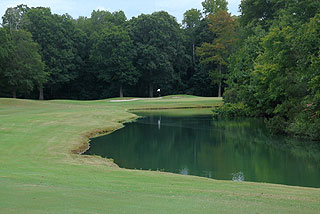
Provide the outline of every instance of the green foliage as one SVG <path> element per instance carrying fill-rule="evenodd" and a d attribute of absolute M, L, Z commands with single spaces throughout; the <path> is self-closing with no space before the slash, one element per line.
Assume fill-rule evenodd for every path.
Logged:
<path fill-rule="evenodd" d="M 2 67 L 0 75 L 5 83 L 13 92 L 13 96 L 16 97 L 16 92 L 18 91 L 26 94 L 36 86 L 40 87 L 45 83 L 47 79 L 47 75 L 44 71 L 44 65 L 38 52 L 38 45 L 34 42 L 33 42 L 31 34 L 22 30 L 17 31 L 12 31 L 10 37 L 7 38 L 7 42 L 10 47 L 8 51 L 5 56 L 7 60 Z"/>
<path fill-rule="evenodd" d="M 319 140 L 319 118 L 317 114 L 319 95 L 319 50 L 320 40 L 319 17 L 318 13 L 320 6 L 319 1 L 274 1 L 246 0 L 241 3 L 242 14 L 240 19 L 243 29 L 240 43 L 236 51 L 230 58 L 228 81 L 228 88 L 225 94 L 225 102 L 244 102 L 251 111 L 258 115 L 267 117 L 267 125 L 274 134 L 289 134 Z M 312 116 L 310 112 L 304 110 L 307 104 L 312 104 L 315 109 Z"/>
<path fill-rule="evenodd" d="M 242 103 L 236 103 L 230 104 L 232 103 L 226 103 L 220 107 L 216 107 L 213 111 L 213 117 L 216 118 L 233 118 L 242 117 L 246 117 L 250 116 L 250 113 L 246 105 Z"/>
<path fill-rule="evenodd" d="M 295 136 L 309 138 L 315 140 L 320 141 L 320 110 L 319 99 L 316 101 L 319 103 L 312 103 L 306 104 L 304 110 L 296 115 L 292 123 L 287 126 L 286 130 L 287 132 Z"/>
<path fill-rule="evenodd" d="M 0 40 L 1 44 L 0 49 L 0 66 L 1 70 L 5 68 L 4 65 L 8 60 L 12 46 L 11 48 L 11 44 L 12 45 L 10 40 L 10 36 L 4 28 L 0 28 Z"/>
<path fill-rule="evenodd" d="M 208 96 L 213 96 L 216 94 L 213 94 L 214 88 L 213 84 L 206 67 L 202 65 L 196 65 L 195 68 L 195 70 L 193 74 L 188 83 L 189 84 L 187 88 L 187 94 L 193 94 L 199 96 L 203 96 L 210 95 Z M 211 92 L 210 94 L 207 92 Z"/>
<path fill-rule="evenodd" d="M 265 122 L 267 127 L 270 131 L 273 134 L 278 135 L 282 135 L 287 133 L 285 131 L 288 125 L 288 123 L 285 118 L 279 115 L 277 115 L 273 117 L 268 119 L 265 119 Z"/>
<path fill-rule="evenodd" d="M 110 27 L 102 31 L 99 35 L 96 41 L 93 45 L 91 52 L 90 57 L 94 64 L 96 73 L 98 78 L 107 83 L 116 84 L 120 89 L 120 97 L 124 96 L 123 95 L 122 88 L 123 85 L 133 85 L 137 82 L 138 74 L 135 69 L 132 63 L 135 54 L 133 44 L 129 36 L 128 32 L 120 27 L 114 26 L 110 26 Z"/>
<path fill-rule="evenodd" d="M 224 10 L 222 11 L 226 11 L 229 9 L 227 8 L 228 2 L 225 0 L 204 0 L 206 1 L 202 2 L 203 10 L 205 15 L 214 15 L 218 14 L 219 11 Z"/>
<path fill-rule="evenodd" d="M 50 74 L 48 81 L 48 83 L 44 86 L 50 89 L 51 93 L 56 93 L 60 90 L 63 90 L 64 86 L 75 80 L 78 75 L 77 71 L 81 63 L 81 59 L 78 53 L 76 40 L 78 31 L 75 29 L 75 25 L 72 19 L 72 17 L 67 14 L 60 16 L 61 15 L 52 14 L 49 8 L 38 7 L 36 8 L 32 8 L 24 15 L 25 23 L 22 27 L 32 33 L 33 38 L 40 46 L 40 51 L 42 58 L 46 65 L 46 72 Z"/>
<path fill-rule="evenodd" d="M 88 19 L 89 25 L 89 29 L 87 29 L 90 34 L 91 34 L 94 32 L 100 32 L 104 29 L 109 27 L 110 25 L 123 26 L 126 24 L 127 19 L 123 11 L 119 11 L 111 13 L 111 12 L 103 10 L 99 10 L 95 11 L 95 10 L 91 13 L 91 17 L 92 18 Z"/>
<path fill-rule="evenodd" d="M 176 22 L 175 18 L 170 15 L 166 12 L 160 11 L 162 12 L 156 12 L 150 15 L 141 15 L 136 18 L 132 18 L 129 24 L 130 34 L 136 48 L 137 54 L 135 66 L 141 73 L 143 78 L 141 81 L 149 85 L 149 96 L 153 97 L 153 89 L 154 85 L 158 87 L 164 87 L 171 80 L 181 77 L 183 70 L 177 69 L 174 64 L 184 56 L 184 48 L 182 44 L 183 39 L 181 33 L 179 24 Z M 174 73 L 178 73 L 178 76 Z"/>
<path fill-rule="evenodd" d="M 241 98 L 240 100 L 240 95 L 238 93 L 237 89 L 233 87 L 232 88 L 228 88 L 224 93 L 223 95 L 224 101 L 224 102 L 229 103 L 236 103 L 240 102 Z"/>
<path fill-rule="evenodd" d="M 185 12 L 183 16 L 184 16 L 182 23 L 186 29 L 193 29 L 199 26 L 202 16 L 201 11 L 197 9 L 190 9 Z"/>
<path fill-rule="evenodd" d="M 184 18 L 182 21 L 182 25 L 183 23 L 188 39 L 192 42 L 190 43 L 192 44 L 188 45 L 192 50 L 192 58 L 193 66 L 195 63 L 195 41 L 197 36 L 196 31 L 197 28 L 199 28 L 201 21 L 202 15 L 200 10 L 194 9 L 189 9 L 191 10 L 187 10 L 184 14 Z"/>
<path fill-rule="evenodd" d="M 210 25 L 209 24 L 210 29 L 216 36 L 212 43 L 204 43 L 199 47 L 197 49 L 197 53 L 200 57 L 200 63 L 203 64 L 209 65 L 212 67 L 209 71 L 213 81 L 219 85 L 219 89 L 218 96 L 221 97 L 221 86 L 223 79 L 222 71 L 222 67 L 226 67 L 228 63 L 227 62 L 232 50 L 232 48 L 236 40 L 235 33 L 237 22 L 234 18 L 232 18 L 230 14 L 223 10 L 220 10 L 215 16 L 209 15 Z M 215 65 L 217 68 L 215 69 Z"/>
<path fill-rule="evenodd" d="M 202 17 L 200 10 L 192 9 L 185 12 L 183 28 L 174 17 L 163 11 L 154 13 L 150 15 L 142 15 L 128 21 L 123 11 L 110 12 L 103 10 L 93 11 L 90 18 L 80 17 L 76 20 L 67 14 L 61 15 L 53 14 L 49 8 L 41 7 L 34 7 L 30 8 L 25 5 L 18 5 L 17 7 L 9 8 L 3 18 L 3 26 L 11 31 L 22 29 L 31 33 L 34 41 L 38 43 L 41 57 L 45 64 L 45 72 L 49 75 L 45 84 L 39 86 L 40 92 L 44 91 L 45 98 L 49 99 L 60 98 L 87 99 L 98 99 L 117 96 L 121 83 L 127 96 L 153 96 L 153 88 L 161 88 L 161 95 L 177 93 L 194 93 L 209 96 L 215 93 L 218 89 L 212 86 L 207 78 L 208 74 L 202 75 L 207 66 L 199 65 L 199 58 L 195 53 L 195 48 L 205 42 L 212 42 L 215 36 L 209 28 L 210 20 Z M 104 46 L 100 48 L 97 44 L 108 30 L 110 32 L 118 28 L 128 32 L 133 44 L 123 42 L 123 48 L 118 49 L 117 45 L 110 42 L 108 49 L 111 53 L 105 53 L 104 62 L 98 60 L 97 55 L 102 55 Z M 37 89 L 29 89 L 30 95 L 24 94 L 24 98 L 36 98 Z M 7 96 L 11 90 L 8 85 L 4 86 L 0 95 Z M 215 4 L 220 1 L 205 1 L 206 5 L 221 8 Z M 124 54 L 124 50 L 130 50 L 126 52 L 131 57 L 113 57 Z M 0 82 L 6 82 L 2 76 Z M 110 61 L 109 57 L 115 59 Z"/>
<path fill-rule="evenodd" d="M 242 0 L 240 6 L 241 15 L 239 20 L 242 26 L 246 26 L 250 23 L 258 24 L 262 26 L 267 28 L 268 25 L 270 20 L 273 19 L 274 11 L 274 1 L 272 0 L 268 1 L 262 0 Z"/>
<path fill-rule="evenodd" d="M 259 108 L 268 115 L 271 116 L 277 112 L 273 112 L 277 106 L 281 104 L 295 94 L 303 94 L 303 83 L 299 82 L 296 77 L 299 75 L 296 70 L 294 70 L 296 60 L 290 47 L 292 43 L 293 36 L 292 35 L 292 28 L 288 27 L 284 28 L 279 28 L 277 27 L 270 30 L 269 34 L 262 39 L 262 44 L 264 48 L 264 53 L 257 57 L 257 60 L 254 71 L 252 75 L 253 83 L 256 86 L 254 95 L 258 102 L 258 108 Z M 282 86 L 286 85 L 286 87 Z"/>
<path fill-rule="evenodd" d="M 15 7 L 11 7 L 7 9 L 3 17 L 1 18 L 3 19 L 2 26 L 7 27 L 10 31 L 10 32 L 14 30 L 19 30 L 23 21 L 22 17 L 24 16 L 22 15 L 30 9 L 27 5 L 24 5 L 22 4 Z"/>
<path fill-rule="evenodd" d="M 10 56 L 11 55 L 13 50 L 13 45 L 10 36 L 7 31 L 3 28 L 0 28 L 0 73 L 0 85 L 2 86 L 0 89 L 0 96 L 4 96 L 6 93 L 8 89 L 8 86 L 7 81 L 5 78 L 5 73 L 8 72 L 8 68 Z"/>
<path fill-rule="evenodd" d="M 199 26 L 195 29 L 195 34 L 196 36 L 195 41 L 196 47 L 198 47 L 202 45 L 202 43 L 206 42 L 208 43 L 212 42 L 215 38 L 215 36 L 213 32 L 211 31 L 209 26 L 211 23 L 210 19 L 206 18 L 203 18 L 200 22 Z"/>
<path fill-rule="evenodd" d="M 239 40 L 239 44 L 238 44 L 235 52 L 230 56 L 229 61 L 228 70 L 228 74 L 226 82 L 228 86 L 224 94 L 224 100 L 227 102 L 234 103 L 242 101 L 246 103 L 249 106 L 255 107 L 257 104 L 256 98 L 254 96 L 254 88 L 250 81 L 252 80 L 251 76 L 254 69 L 254 64 L 257 57 L 263 50 L 261 43 L 261 39 L 264 37 L 265 33 L 261 26 L 258 26 L 250 30 L 252 31 L 251 35 L 246 38 L 245 36 L 247 33 L 244 29 L 241 33 L 244 38 L 243 40 Z"/>

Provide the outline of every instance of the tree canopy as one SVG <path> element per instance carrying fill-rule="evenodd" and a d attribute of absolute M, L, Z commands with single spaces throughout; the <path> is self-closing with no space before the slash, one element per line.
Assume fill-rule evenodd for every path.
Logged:
<path fill-rule="evenodd" d="M 206 1 L 202 2 L 203 10 L 204 14 L 207 15 L 215 15 L 221 10 L 226 11 L 229 9 L 227 8 L 228 2 L 225 0 L 204 0 Z"/>
<path fill-rule="evenodd" d="M 134 85 L 137 81 L 139 75 L 133 65 L 133 58 L 135 57 L 135 53 L 133 43 L 127 31 L 120 27 L 116 26 L 110 26 L 110 27 L 102 31 L 93 46 L 90 57 L 93 62 L 95 66 L 95 72 L 97 72 L 97 77 L 103 81 L 110 84 L 115 84 L 119 87 L 119 91 L 120 97 L 123 97 L 123 85 Z"/>
<path fill-rule="evenodd" d="M 44 71 L 44 63 L 42 62 L 40 54 L 38 52 L 38 44 L 32 41 L 32 37 L 30 33 L 25 31 L 20 30 L 18 31 L 13 31 L 10 36 L 8 34 L 6 38 L 5 32 L 2 32 L 1 39 L 6 39 L 8 46 L 3 48 L 6 50 L 1 50 L 2 54 L 1 58 L 6 60 L 3 65 L 1 70 L 1 74 L 2 80 L 7 87 L 11 89 L 14 98 L 16 98 L 17 91 L 27 94 L 31 90 L 36 86 L 40 87 L 42 85 L 46 82 L 47 75 Z"/>
<path fill-rule="evenodd" d="M 165 87 L 165 83 L 173 79 L 174 77 L 174 64 L 180 55 L 180 51 L 183 51 L 182 40 L 179 25 L 174 18 L 166 12 L 160 11 L 162 12 L 156 12 L 150 15 L 144 15 L 144 14 L 132 19 L 129 24 L 130 33 L 137 51 L 136 62 L 135 64 L 138 70 L 142 72 L 143 82 L 148 84 L 149 97 L 153 97 L 153 89 L 155 84 L 158 87 Z"/>

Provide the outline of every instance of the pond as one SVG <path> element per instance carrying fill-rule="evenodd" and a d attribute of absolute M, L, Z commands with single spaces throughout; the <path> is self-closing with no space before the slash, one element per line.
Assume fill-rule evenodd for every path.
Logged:
<path fill-rule="evenodd" d="M 112 158 L 116 164 L 123 168 L 164 171 L 188 175 L 194 175 L 223 180 L 246 181 L 262 182 L 311 187 L 320 187 L 320 144 L 286 137 L 272 136 L 268 133 L 261 119 L 213 120 L 210 115 L 192 116 L 167 116 L 156 113 L 139 119 L 135 122 L 126 124 L 125 127 L 108 135 L 91 139 L 90 148 L 85 154 L 90 155 L 97 155 L 108 158 Z"/>

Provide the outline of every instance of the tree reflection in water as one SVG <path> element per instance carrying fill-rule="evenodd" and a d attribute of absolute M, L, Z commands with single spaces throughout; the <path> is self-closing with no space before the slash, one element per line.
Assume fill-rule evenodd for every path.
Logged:
<path fill-rule="evenodd" d="M 156 170 L 161 169 L 170 172 L 195 175 L 217 179 L 232 180 L 240 180 L 275 183 L 304 186 L 320 187 L 320 144 L 302 141 L 298 139 L 268 135 L 262 120 L 254 119 L 228 120 L 213 120 L 211 116 L 170 117 L 158 115 L 152 115 L 141 119 L 134 123 L 126 124 L 126 127 L 106 136 L 99 137 L 92 140 L 90 150 L 85 154 L 93 154 L 114 159 L 117 164 L 121 167 L 135 169 Z"/>

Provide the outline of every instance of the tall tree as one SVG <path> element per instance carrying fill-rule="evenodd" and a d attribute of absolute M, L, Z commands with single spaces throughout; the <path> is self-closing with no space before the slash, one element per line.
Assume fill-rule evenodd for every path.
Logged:
<path fill-rule="evenodd" d="M 71 82 L 73 91 L 72 93 L 72 97 L 80 99 L 98 99 L 116 96 L 118 95 L 119 85 L 115 85 L 117 81 L 110 81 L 110 84 L 106 84 L 107 82 L 99 75 L 101 70 L 99 69 L 95 60 L 93 60 L 92 50 L 94 49 L 101 37 L 109 28 L 118 27 L 126 31 L 127 19 L 123 11 L 110 12 L 103 10 L 96 11 L 93 11 L 90 18 L 80 17 L 75 21 L 76 30 L 76 46 L 78 55 L 82 60 L 82 64 L 78 70 L 78 76 Z M 130 85 L 131 90 L 126 92 L 135 93 Z M 128 85 L 124 84 L 124 92 L 128 86 Z"/>
<path fill-rule="evenodd" d="M 249 108 L 256 108 L 257 104 L 256 98 L 254 96 L 253 88 L 251 83 L 252 79 L 251 76 L 253 72 L 256 59 L 263 51 L 261 39 L 267 34 L 260 24 L 254 28 L 251 29 L 252 33 L 248 34 L 245 30 L 240 31 L 238 35 L 240 39 L 238 41 L 235 49 L 229 58 L 228 70 L 228 74 L 226 82 L 228 86 L 224 94 L 224 102 L 235 103 L 241 102 L 246 103 Z"/>
<path fill-rule="evenodd" d="M 121 11 L 112 12 L 114 13 L 107 11 L 103 10 L 99 10 L 95 11 L 95 9 L 91 14 L 91 15 L 90 19 L 88 19 L 90 23 L 90 27 L 89 29 L 90 33 L 96 32 L 100 32 L 104 29 L 108 27 L 110 24 L 118 26 L 124 26 L 126 22 L 127 19 L 123 11 L 119 10 Z"/>
<path fill-rule="evenodd" d="M 23 14 L 29 10 L 30 8 L 26 5 L 25 5 L 22 4 L 15 7 L 11 7 L 7 9 L 3 17 L 2 16 L 3 21 L 2 24 L 4 27 L 8 27 L 11 33 L 14 30 L 19 30 L 21 26 L 22 18 Z"/>
<path fill-rule="evenodd" d="M 56 96 L 64 97 L 68 96 L 65 93 L 70 91 L 70 83 L 78 76 L 77 70 L 79 67 L 81 59 L 78 56 L 76 45 L 75 36 L 76 29 L 72 17 L 67 14 L 61 15 L 52 14 L 50 8 L 37 7 L 29 10 L 24 17 L 25 21 L 23 27 L 25 29 L 32 33 L 33 38 L 40 46 L 40 53 L 46 65 L 46 72 L 50 74 L 47 84 L 44 86 L 51 90 L 47 94 L 52 98 Z M 43 94 L 43 88 L 40 88 L 40 98 Z"/>
<path fill-rule="evenodd" d="M 156 12 L 150 15 L 145 15 L 143 14 L 130 20 L 130 33 L 137 51 L 136 63 L 135 64 L 139 72 L 141 72 L 143 81 L 148 84 L 149 97 L 153 97 L 153 91 L 154 85 L 165 87 L 175 77 L 179 78 L 179 75 L 174 75 L 174 65 L 175 61 L 179 60 L 180 50 L 183 50 L 181 32 L 180 27 L 175 18 L 168 14 L 167 12 L 162 11 L 160 12 Z"/>
<path fill-rule="evenodd" d="M 91 59 L 95 65 L 98 78 L 105 82 L 117 85 L 119 89 L 119 93 L 120 97 L 123 97 L 123 85 L 132 85 L 137 82 L 138 74 L 135 69 L 132 63 L 134 55 L 134 49 L 133 44 L 131 40 L 127 31 L 120 27 L 114 26 L 109 26 L 108 28 L 102 31 L 98 38 L 91 51 Z"/>
<path fill-rule="evenodd" d="M 234 42 L 236 41 L 235 34 L 236 27 L 237 23 L 237 20 L 224 10 L 220 10 L 216 15 L 208 15 L 211 22 L 210 27 L 211 30 L 216 36 L 212 43 L 203 43 L 201 47 L 197 48 L 197 52 L 200 57 L 200 62 L 203 64 L 209 64 L 214 65 L 215 63 L 218 67 L 218 75 L 216 75 L 216 72 L 212 72 L 211 74 L 217 81 L 219 89 L 218 90 L 218 97 L 221 97 L 222 93 L 222 85 L 223 75 L 222 73 L 223 67 L 226 68 L 229 56 L 230 56 Z"/>
<path fill-rule="evenodd" d="M 191 40 L 192 44 L 192 60 L 194 65 L 195 63 L 195 47 L 196 33 L 196 29 L 200 24 L 202 16 L 201 11 L 196 9 L 189 9 L 191 10 L 187 10 L 184 14 L 184 19 L 182 20 L 182 24 L 183 24 L 186 31 Z"/>
<path fill-rule="evenodd" d="M 13 31 L 11 34 L 11 41 L 12 47 L 8 61 L 2 71 L 2 75 L 5 80 L 7 84 L 11 89 L 13 98 L 16 98 L 17 89 L 18 90 L 23 93 L 29 93 L 35 86 L 39 87 L 46 82 L 47 75 L 44 71 L 44 63 L 42 62 L 40 54 L 38 52 L 38 44 L 32 41 L 32 37 L 30 33 L 22 30 L 17 31 Z"/>
<path fill-rule="evenodd" d="M 0 89 L 1 95 L 5 95 L 7 94 L 8 86 L 8 82 L 5 78 L 6 72 L 8 72 L 10 56 L 12 55 L 13 51 L 13 45 L 10 36 L 5 28 L 0 28 L 0 73 L 0 83 L 1 87 Z"/>

